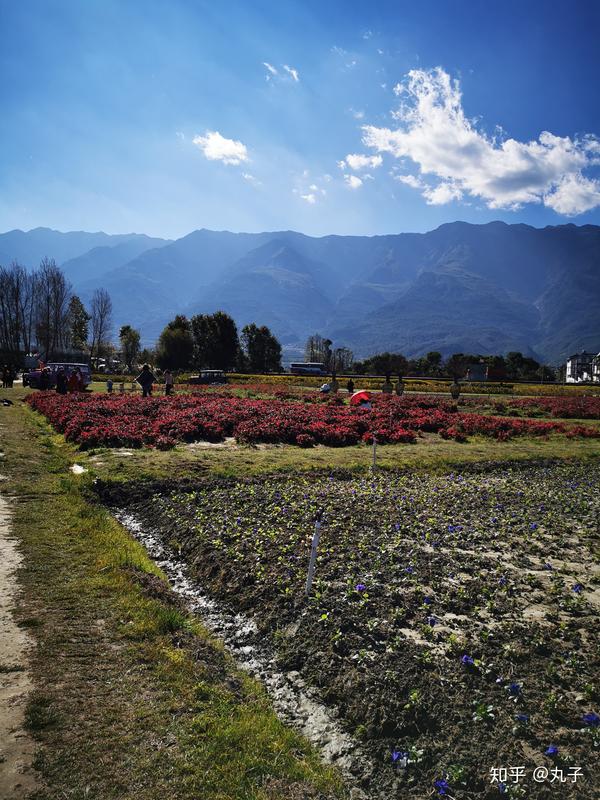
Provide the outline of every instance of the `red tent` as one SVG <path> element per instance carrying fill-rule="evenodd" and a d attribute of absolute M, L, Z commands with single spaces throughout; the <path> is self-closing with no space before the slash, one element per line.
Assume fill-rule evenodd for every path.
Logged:
<path fill-rule="evenodd" d="M 352 395 L 349 402 L 353 405 L 358 405 L 362 402 L 369 402 L 371 398 L 371 394 L 365 390 L 359 390 Z"/>

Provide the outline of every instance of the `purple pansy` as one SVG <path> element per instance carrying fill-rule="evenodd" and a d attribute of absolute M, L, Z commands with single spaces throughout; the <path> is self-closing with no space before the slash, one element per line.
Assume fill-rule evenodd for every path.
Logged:
<path fill-rule="evenodd" d="M 583 715 L 582 719 L 585 725 L 592 727 L 600 727 L 600 716 L 594 712 L 589 712 Z"/>

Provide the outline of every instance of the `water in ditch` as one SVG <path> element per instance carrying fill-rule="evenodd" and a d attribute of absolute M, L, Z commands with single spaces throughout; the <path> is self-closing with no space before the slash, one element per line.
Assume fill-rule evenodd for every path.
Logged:
<path fill-rule="evenodd" d="M 320 702 L 315 692 L 308 687 L 297 672 L 282 673 L 278 668 L 274 657 L 260 640 L 255 623 L 249 617 L 227 611 L 190 578 L 185 564 L 163 543 L 158 535 L 125 510 L 112 511 L 121 524 L 143 545 L 150 556 L 168 578 L 172 588 L 185 602 L 190 612 L 198 615 L 206 627 L 224 642 L 240 667 L 263 683 L 280 718 L 298 730 L 319 749 L 325 761 L 336 766 L 343 775 L 350 789 L 351 800 L 385 800 L 398 795 L 401 786 L 402 766 L 397 764 L 394 772 L 374 761 L 357 741 L 343 730 L 335 711 Z"/>

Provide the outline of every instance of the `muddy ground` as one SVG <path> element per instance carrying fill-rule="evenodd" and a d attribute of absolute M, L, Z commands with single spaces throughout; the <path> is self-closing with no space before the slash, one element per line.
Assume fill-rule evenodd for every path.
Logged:
<path fill-rule="evenodd" d="M 599 773 L 600 729 L 598 612 L 600 607 L 599 531 L 600 505 L 600 464 L 591 462 L 482 467 L 443 475 L 384 472 L 368 476 L 343 473 L 241 480 L 226 479 L 156 485 L 98 486 L 102 499 L 131 513 L 187 564 L 195 579 L 222 603 L 253 618 L 260 636 L 274 650 L 280 670 L 297 672 L 340 717 L 380 766 L 372 785 L 396 778 L 398 797 L 427 797 L 445 792 L 456 798 L 515 796 L 596 798 Z M 310 599 L 303 592 L 315 517 L 323 521 L 315 581 Z M 493 783 L 492 768 L 509 769 L 523 766 L 524 775 L 509 772 Z"/>

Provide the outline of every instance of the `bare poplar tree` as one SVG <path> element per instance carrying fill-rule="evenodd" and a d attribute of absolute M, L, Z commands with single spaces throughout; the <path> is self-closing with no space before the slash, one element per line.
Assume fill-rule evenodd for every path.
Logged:
<path fill-rule="evenodd" d="M 102 349 L 107 343 L 110 334 L 112 323 L 112 302 L 107 291 L 103 288 L 95 290 L 91 303 L 91 335 L 90 354 L 92 361 L 96 360 L 100 357 Z"/>
<path fill-rule="evenodd" d="M 68 345 L 69 332 L 68 305 L 71 292 L 71 287 L 61 270 L 57 267 L 53 259 L 44 258 L 41 263 L 37 275 L 36 308 L 37 306 L 36 332 L 37 340 L 46 360 L 50 360 L 55 352 Z"/>

